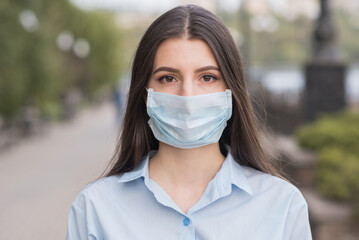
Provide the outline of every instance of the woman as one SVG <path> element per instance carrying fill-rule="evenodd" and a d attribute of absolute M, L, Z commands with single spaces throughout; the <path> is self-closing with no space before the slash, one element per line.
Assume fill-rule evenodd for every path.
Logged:
<path fill-rule="evenodd" d="M 73 204 L 69 216 L 67 239 L 226 239 L 295 239 L 302 240 L 311 239 L 306 201 L 296 187 L 282 179 L 269 160 L 260 143 L 259 131 L 246 88 L 240 57 L 229 31 L 217 17 L 201 7 L 189 5 L 175 8 L 165 13 L 152 23 L 141 40 L 134 59 L 128 102 L 122 133 L 113 162 L 107 176 L 87 186 L 79 195 Z"/>

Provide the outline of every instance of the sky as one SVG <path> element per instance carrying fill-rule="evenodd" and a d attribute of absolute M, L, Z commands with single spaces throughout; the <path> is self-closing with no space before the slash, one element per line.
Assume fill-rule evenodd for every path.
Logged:
<path fill-rule="evenodd" d="M 244 0 L 70 0 L 76 5 L 84 9 L 104 9 L 114 11 L 157 13 L 162 13 L 176 6 L 192 3 L 202 6 L 215 13 L 216 14 L 223 12 L 232 13 L 238 10 Z M 318 10 L 319 4 L 318 0 L 247 0 L 247 7 L 253 10 L 250 12 L 257 12 L 269 8 L 278 13 L 285 16 L 294 17 L 301 14 L 311 18 L 316 18 L 318 14 Z M 345 0 L 348 1 L 358 1 L 356 0 Z"/>
<path fill-rule="evenodd" d="M 134 10 L 152 12 L 162 12 L 181 4 L 179 0 L 156 0 L 152 1 L 148 0 L 71 0 L 72 2 L 81 7 L 87 9 L 99 8 L 112 10 L 116 9 L 121 10 Z M 231 12 L 237 10 L 242 0 L 218 0 L 221 10 L 227 11 Z"/>

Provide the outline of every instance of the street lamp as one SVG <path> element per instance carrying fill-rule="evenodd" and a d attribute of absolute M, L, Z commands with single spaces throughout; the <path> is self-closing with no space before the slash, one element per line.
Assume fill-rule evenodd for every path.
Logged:
<path fill-rule="evenodd" d="M 341 111 L 346 106 L 344 82 L 345 81 L 346 67 L 339 59 L 339 53 L 336 38 L 337 37 L 335 29 L 331 19 L 331 15 L 328 0 L 320 0 L 321 11 L 318 19 L 317 20 L 316 27 L 313 33 L 313 52 L 312 59 L 305 65 L 305 75 L 306 81 L 304 105 L 305 113 L 305 117 L 307 121 L 312 121 L 321 113 Z"/>

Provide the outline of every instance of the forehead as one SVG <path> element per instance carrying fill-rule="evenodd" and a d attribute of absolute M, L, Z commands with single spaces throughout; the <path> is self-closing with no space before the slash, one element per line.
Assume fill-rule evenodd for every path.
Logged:
<path fill-rule="evenodd" d="M 178 65 L 178 67 L 185 65 L 197 66 L 201 65 L 212 65 L 217 66 L 216 60 L 212 52 L 207 43 L 202 40 L 196 39 L 181 39 L 175 38 L 173 39 L 168 39 L 161 43 L 156 53 L 154 63 L 154 67 L 157 67 L 161 65 Z"/>

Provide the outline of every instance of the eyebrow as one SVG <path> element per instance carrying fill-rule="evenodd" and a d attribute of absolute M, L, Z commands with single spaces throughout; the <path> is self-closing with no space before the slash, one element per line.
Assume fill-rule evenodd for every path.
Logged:
<path fill-rule="evenodd" d="M 177 73 L 181 72 L 177 69 L 169 67 L 167 67 L 163 66 L 165 67 L 160 67 L 156 69 L 153 73 L 153 75 L 157 73 L 157 72 L 164 71 L 176 73 Z M 205 71 L 210 70 L 215 70 L 220 72 L 219 68 L 214 66 L 204 66 L 206 67 L 202 67 L 195 70 L 196 73 Z"/>

